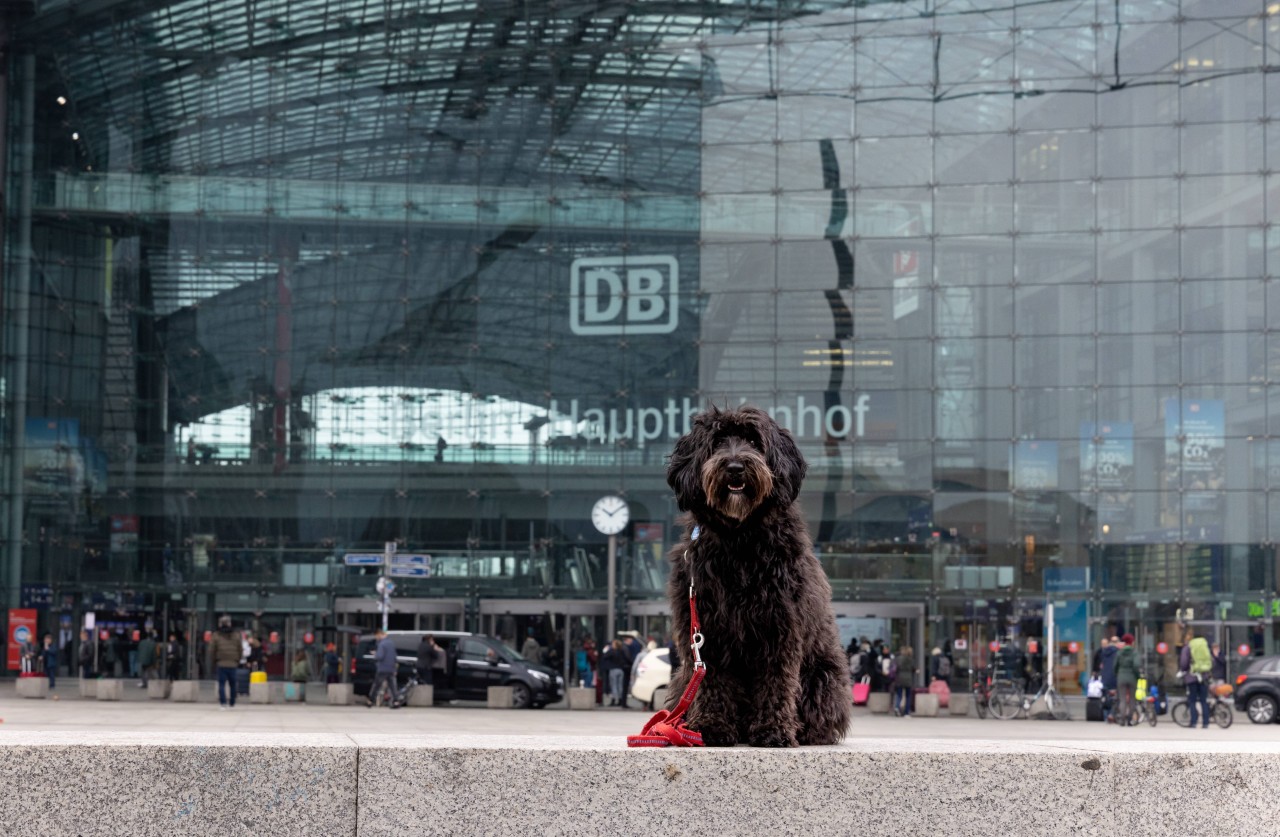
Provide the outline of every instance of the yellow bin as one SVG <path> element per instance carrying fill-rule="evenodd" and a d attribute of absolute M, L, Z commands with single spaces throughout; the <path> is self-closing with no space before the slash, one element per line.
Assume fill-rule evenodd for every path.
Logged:
<path fill-rule="evenodd" d="M 250 683 L 264 683 L 268 682 L 267 673 L 260 671 L 250 673 Z"/>

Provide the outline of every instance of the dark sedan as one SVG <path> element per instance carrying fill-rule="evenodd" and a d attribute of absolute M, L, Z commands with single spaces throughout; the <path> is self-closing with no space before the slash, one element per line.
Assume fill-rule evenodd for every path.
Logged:
<path fill-rule="evenodd" d="M 1275 722 L 1280 714 L 1280 655 L 1255 658 L 1241 675 L 1236 677 L 1235 708 L 1245 712 L 1253 723 L 1264 724 Z"/>

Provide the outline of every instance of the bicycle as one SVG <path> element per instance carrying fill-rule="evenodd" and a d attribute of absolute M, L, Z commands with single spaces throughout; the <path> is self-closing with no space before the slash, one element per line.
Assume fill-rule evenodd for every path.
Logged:
<path fill-rule="evenodd" d="M 1037 713 L 1037 717 L 1064 720 L 1070 720 L 1070 710 L 1065 700 L 1059 692 L 1045 680 L 1041 680 L 1040 685 L 1034 694 L 1029 695 L 1017 684 L 1011 681 L 1002 681 L 1006 686 L 996 691 L 992 706 L 992 715 L 1003 720 L 1009 720 L 1023 716 L 1030 716 L 1033 708 L 1043 700 L 1044 712 Z"/>
<path fill-rule="evenodd" d="M 1127 722 L 1127 726 L 1136 726 L 1145 721 L 1152 727 L 1157 726 L 1158 716 L 1155 704 L 1156 700 L 1155 695 L 1148 695 L 1139 701 L 1136 697 L 1132 701 Z"/>
<path fill-rule="evenodd" d="M 980 719 L 985 719 L 989 713 L 989 708 L 991 692 L 991 679 L 989 670 L 985 669 L 976 670 L 970 669 L 970 676 L 972 687 L 972 696 L 976 713 Z"/>
<path fill-rule="evenodd" d="M 1227 729 L 1232 725 L 1234 718 L 1234 711 L 1231 704 L 1223 700 L 1223 696 L 1215 693 L 1209 707 L 1209 714 L 1212 719 L 1220 728 Z M 1182 727 L 1191 727 L 1191 719 L 1189 702 L 1185 699 L 1170 707 L 1170 712 L 1173 722 Z"/>

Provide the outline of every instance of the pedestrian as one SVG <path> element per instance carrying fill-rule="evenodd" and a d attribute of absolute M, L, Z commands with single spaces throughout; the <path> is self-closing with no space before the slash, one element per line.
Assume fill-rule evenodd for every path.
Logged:
<path fill-rule="evenodd" d="M 427 634 L 422 637 L 417 650 L 416 665 L 419 684 L 434 686 L 434 671 L 438 652 L 443 651 L 436 642 L 433 634 Z"/>
<path fill-rule="evenodd" d="M 894 689 L 894 714 L 904 717 L 910 717 L 912 690 L 915 680 L 916 664 L 911 646 L 903 645 L 893 665 L 892 670 Z"/>
<path fill-rule="evenodd" d="M 146 688 L 150 678 L 155 675 L 155 667 L 157 659 L 157 644 L 152 631 L 148 631 L 138 644 L 137 653 L 137 664 L 140 670 L 140 676 L 139 687 Z"/>
<path fill-rule="evenodd" d="M 107 638 L 102 642 L 101 665 L 102 675 L 109 678 L 117 677 L 116 665 L 118 660 L 118 650 L 119 646 L 116 634 L 108 634 Z"/>
<path fill-rule="evenodd" d="M 1092 658 L 1091 674 L 1101 679 L 1101 667 L 1103 654 L 1110 645 L 1109 639 L 1103 636 L 1100 641 L 1100 646 L 1095 651 Z"/>
<path fill-rule="evenodd" d="M 602 678 L 608 685 L 611 699 L 610 706 L 625 706 L 622 692 L 623 682 L 622 660 L 623 656 L 621 641 L 614 639 L 606 649 L 600 658 L 600 673 Z"/>
<path fill-rule="evenodd" d="M 300 648 L 294 656 L 290 674 L 290 678 L 297 688 L 299 695 L 299 702 L 306 702 L 306 685 L 310 678 L 310 666 L 306 651 Z"/>
<path fill-rule="evenodd" d="M 1186 689 L 1188 707 L 1190 714 L 1190 728 L 1195 728 L 1198 720 L 1203 719 L 1202 728 L 1209 728 L 1211 717 L 1208 704 L 1208 691 L 1214 663 L 1213 656 L 1206 639 L 1202 637 L 1191 636 L 1184 645 L 1179 656 L 1179 671 Z"/>
<path fill-rule="evenodd" d="M 213 634 L 210 644 L 213 661 L 216 672 L 219 706 L 220 710 L 234 709 L 237 690 L 236 672 L 244 658 L 242 640 L 232 632 L 232 622 L 230 616 L 224 614 L 219 618 L 217 630 Z M 229 693 L 229 698 L 224 691 L 224 687 Z"/>
<path fill-rule="evenodd" d="M 335 643 L 330 642 L 325 646 L 323 659 L 325 680 L 326 684 L 334 684 L 339 682 L 340 662 Z"/>
<path fill-rule="evenodd" d="M 1116 667 L 1116 659 L 1119 653 L 1119 637 L 1113 637 L 1100 650 L 1099 673 L 1102 684 L 1104 699 L 1104 720 L 1108 722 L 1116 722 L 1116 694 L 1117 690 Z"/>
<path fill-rule="evenodd" d="M 1136 684 L 1141 675 L 1133 635 L 1126 633 L 1120 639 L 1121 648 L 1116 657 L 1115 666 L 1116 685 L 1119 708 L 1120 725 L 1128 725 L 1132 722 L 1131 715 L 1135 708 L 1133 703 Z"/>
<path fill-rule="evenodd" d="M 78 651 L 78 660 L 80 671 L 81 679 L 92 679 L 94 672 L 95 642 L 90 633 L 87 629 L 81 629 L 80 634 L 80 643 Z"/>
<path fill-rule="evenodd" d="M 175 633 L 170 633 L 165 648 L 165 662 L 167 678 L 171 682 L 181 679 L 181 671 L 184 649 Z"/>
<path fill-rule="evenodd" d="M 393 709 L 399 708 L 399 700 L 396 682 L 398 662 L 394 643 L 384 630 L 378 629 L 375 635 L 376 642 L 375 661 L 375 677 L 368 696 L 367 707 L 372 707 L 381 690 L 385 686 L 389 692 L 389 706 Z"/>
<path fill-rule="evenodd" d="M 588 688 L 594 688 L 594 674 L 591 659 L 591 652 L 595 650 L 591 636 L 583 637 L 582 643 L 575 653 L 575 663 L 581 687 Z"/>
<path fill-rule="evenodd" d="M 542 648 L 535 636 L 535 629 L 531 627 L 527 629 L 527 636 L 521 648 L 521 655 L 527 660 L 534 663 L 542 663 Z"/>
<path fill-rule="evenodd" d="M 644 649 L 638 638 L 638 632 L 630 631 L 622 641 L 622 658 L 623 670 L 622 700 L 621 704 L 623 708 L 628 708 L 627 702 L 629 697 L 634 666 Z"/>
<path fill-rule="evenodd" d="M 952 674 L 952 663 L 950 657 L 943 653 L 941 647 L 934 647 L 931 652 L 929 672 L 930 682 L 941 681 L 949 687 Z"/>
<path fill-rule="evenodd" d="M 1216 642 L 1211 645 L 1211 652 L 1213 660 L 1211 675 L 1211 690 L 1226 683 L 1227 678 L 1226 671 L 1226 661 L 1221 652 L 1221 645 Z"/>
<path fill-rule="evenodd" d="M 58 650 L 53 643 L 53 637 L 51 633 L 46 633 L 43 638 L 43 645 L 39 652 L 44 672 L 48 679 L 51 693 L 56 685 L 56 676 L 58 665 Z"/>

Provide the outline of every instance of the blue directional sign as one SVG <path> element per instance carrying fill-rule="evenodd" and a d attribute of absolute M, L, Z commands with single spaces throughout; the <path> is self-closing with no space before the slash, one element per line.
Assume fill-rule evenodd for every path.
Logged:
<path fill-rule="evenodd" d="M 349 566 L 379 566 L 383 564 L 385 559 L 383 554 L 367 554 L 349 553 L 344 555 L 344 563 Z"/>
<path fill-rule="evenodd" d="M 392 565 L 389 571 L 389 575 L 397 577 L 430 577 L 430 566 L 404 565 Z"/>
<path fill-rule="evenodd" d="M 431 562 L 431 556 L 423 554 L 395 554 L 392 558 L 392 566 L 400 565 L 413 566 L 429 566 Z"/>

